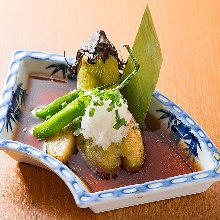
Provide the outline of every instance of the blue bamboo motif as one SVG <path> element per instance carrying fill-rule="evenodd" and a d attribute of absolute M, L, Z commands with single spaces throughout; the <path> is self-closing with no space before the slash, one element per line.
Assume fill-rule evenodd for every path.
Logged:
<path fill-rule="evenodd" d="M 16 123 L 18 122 L 22 112 L 21 110 L 21 106 L 23 102 L 24 104 L 25 96 L 27 95 L 25 90 L 22 87 L 23 84 L 21 82 L 19 85 L 18 83 L 16 90 L 14 91 L 12 91 L 12 97 L 6 117 L 6 128 L 8 133 L 10 127 L 11 132 L 13 132 L 12 127 L 12 122 Z"/>
<path fill-rule="evenodd" d="M 171 112 L 163 109 L 155 110 L 164 114 L 158 119 L 160 120 L 164 119 L 168 119 L 168 125 L 167 130 L 169 127 L 174 134 L 175 134 L 176 138 L 175 140 L 178 140 L 178 142 L 183 139 L 187 146 L 187 148 L 185 148 L 189 153 L 187 157 L 188 158 L 191 156 L 193 156 L 193 161 L 195 156 L 196 157 L 198 158 L 198 149 L 199 147 L 201 151 L 201 148 L 200 143 L 197 137 L 191 132 L 191 128 L 190 127 L 186 125 L 180 120 Z"/>

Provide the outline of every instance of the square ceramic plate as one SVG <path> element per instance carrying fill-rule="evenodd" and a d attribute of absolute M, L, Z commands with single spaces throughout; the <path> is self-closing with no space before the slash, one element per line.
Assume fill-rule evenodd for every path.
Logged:
<path fill-rule="evenodd" d="M 16 107 L 19 107 L 19 99 L 16 99 L 16 93 L 19 93 L 28 86 L 28 78 L 30 73 L 42 73 L 49 77 L 52 71 L 45 68 L 53 63 L 65 63 L 63 56 L 46 53 L 30 51 L 16 51 L 13 55 L 0 102 L 0 148 L 13 158 L 19 162 L 25 162 L 40 166 L 50 170 L 57 174 L 66 184 L 69 188 L 77 204 L 81 208 L 90 208 L 96 213 L 135 205 L 171 198 L 202 192 L 210 187 L 216 181 L 220 179 L 220 172 L 219 165 L 220 155 L 218 150 L 214 144 L 207 135 L 201 128 L 187 113 L 166 97 L 158 92 L 154 92 L 152 101 L 149 112 L 157 118 L 161 118 L 161 112 L 167 116 L 161 122 L 167 132 L 175 134 L 177 138 L 188 150 L 191 155 L 197 156 L 202 169 L 202 171 L 172 177 L 165 179 L 161 179 L 141 184 L 131 185 L 122 187 L 93 193 L 89 192 L 82 181 L 66 166 L 59 161 L 44 152 L 33 147 L 13 140 L 13 132 L 16 126 Z M 56 75 L 62 79 L 62 70 Z M 70 63 L 75 60 L 68 58 Z M 170 121 L 170 126 L 167 126 Z"/>

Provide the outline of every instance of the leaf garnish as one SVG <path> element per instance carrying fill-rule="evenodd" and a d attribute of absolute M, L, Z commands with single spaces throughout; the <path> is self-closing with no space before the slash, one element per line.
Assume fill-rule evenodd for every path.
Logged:
<path fill-rule="evenodd" d="M 122 95 L 124 96 L 127 101 L 129 109 L 132 114 L 138 123 L 142 125 L 149 107 L 151 101 L 153 90 L 154 92 L 159 75 L 161 65 L 162 61 L 162 56 L 158 40 L 149 9 L 148 6 L 145 11 L 137 34 L 132 48 L 132 52 L 138 61 L 140 65 L 137 75 L 133 77 L 129 84 L 124 87 L 122 91 Z M 122 79 L 126 78 L 130 73 L 133 69 L 132 58 L 133 57 L 129 56 L 128 61 L 125 67 L 123 72 Z"/>

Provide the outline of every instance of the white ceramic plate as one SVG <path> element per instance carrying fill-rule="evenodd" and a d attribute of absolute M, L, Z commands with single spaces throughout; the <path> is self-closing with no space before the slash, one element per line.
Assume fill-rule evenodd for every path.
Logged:
<path fill-rule="evenodd" d="M 145 203 L 165 199 L 202 192 L 208 188 L 216 181 L 220 179 L 220 174 L 219 164 L 220 156 L 219 152 L 214 144 L 207 135 L 195 121 L 185 112 L 168 98 L 156 91 L 154 92 L 152 101 L 149 112 L 158 118 L 165 114 L 164 119 L 161 119 L 162 123 L 166 128 L 168 133 L 174 133 L 179 137 L 179 141 L 185 142 L 185 145 L 190 153 L 198 158 L 202 167 L 202 171 L 172 177 L 165 179 L 157 180 L 140 184 L 132 185 L 93 193 L 89 192 L 79 178 L 66 166 L 54 158 L 39 150 L 31 146 L 13 140 L 13 131 L 16 125 L 9 115 L 13 114 L 13 99 L 15 99 L 15 92 L 22 88 L 26 88 L 30 72 L 39 72 L 44 74 L 50 76 L 52 70 L 44 68 L 53 63 L 65 63 L 63 56 L 53 54 L 31 51 L 16 51 L 13 55 L 0 102 L 0 148 L 10 155 L 11 157 L 20 162 L 26 162 L 40 166 L 50 170 L 57 174 L 66 184 L 69 188 L 78 206 L 82 208 L 90 208 L 96 213 Z M 63 77 L 61 70 L 57 77 Z M 68 58 L 70 64 L 75 59 Z M 170 120 L 170 125 L 167 130 L 167 125 Z"/>

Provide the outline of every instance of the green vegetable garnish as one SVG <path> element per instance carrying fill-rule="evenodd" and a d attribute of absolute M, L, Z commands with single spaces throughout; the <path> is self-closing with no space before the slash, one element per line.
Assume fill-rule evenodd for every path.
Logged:
<path fill-rule="evenodd" d="M 127 125 L 127 121 L 123 118 L 120 118 L 118 111 L 118 109 L 115 110 L 116 118 L 116 124 L 113 126 L 117 131 L 120 127 L 125 126 Z"/>
<path fill-rule="evenodd" d="M 149 107 L 151 100 L 153 91 L 155 90 L 155 87 L 158 80 L 161 65 L 162 61 L 162 56 L 159 44 L 156 33 L 154 27 L 151 15 L 148 6 L 145 11 L 134 43 L 132 48 L 132 52 L 137 59 L 140 65 L 140 68 L 137 75 L 134 77 L 132 79 L 127 86 L 125 86 L 121 92 L 125 99 L 127 100 L 129 109 L 132 114 L 138 123 L 142 125 Z M 125 67 L 122 77 L 124 79 L 129 75 L 133 68 L 132 57 L 128 57 L 128 62 Z"/>
<path fill-rule="evenodd" d="M 77 118 L 84 115 L 86 107 L 90 104 L 93 96 L 99 97 L 99 100 L 106 99 L 111 99 L 110 107 L 114 108 L 116 104 L 120 105 L 118 102 L 121 98 L 120 90 L 128 83 L 137 72 L 139 68 L 137 61 L 133 56 L 129 46 L 125 45 L 125 46 L 129 53 L 134 63 L 134 69 L 126 79 L 121 82 L 116 88 L 108 90 L 100 90 L 100 88 L 97 88 L 89 90 L 79 90 L 78 94 L 78 98 L 77 98 L 71 102 L 64 108 L 58 112 L 46 121 L 34 127 L 33 133 L 36 137 L 40 138 L 44 138 L 58 132 L 63 128 L 73 121 Z M 118 116 L 117 119 L 118 119 L 115 126 L 117 130 L 126 122 Z M 59 98 L 59 100 L 66 101 L 61 99 L 66 96 L 64 96 Z M 46 113 L 48 108 L 44 107 L 47 109 L 44 109 Z M 53 105 L 48 104 L 49 108 Z"/>
<path fill-rule="evenodd" d="M 72 121 L 72 126 L 73 130 L 76 130 L 81 127 L 82 116 L 80 116 L 76 118 Z"/>
<path fill-rule="evenodd" d="M 71 102 L 77 98 L 78 98 L 79 94 L 79 91 L 77 90 L 73 90 L 65 95 L 56 99 L 52 102 L 44 107 L 36 109 L 35 111 L 35 115 L 40 118 L 47 119 L 48 119 L 53 115 L 60 111 L 61 110 L 65 107 Z"/>
<path fill-rule="evenodd" d="M 81 139 L 79 140 L 79 144 L 84 145 L 85 143 L 85 141 Z"/>
<path fill-rule="evenodd" d="M 90 108 L 89 112 L 89 116 L 92 117 L 94 116 L 95 110 L 94 108 Z"/>
<path fill-rule="evenodd" d="M 80 96 L 80 97 L 70 103 L 63 109 L 54 115 L 49 119 L 38 125 L 34 127 L 33 132 L 34 135 L 39 138 L 44 138 L 56 133 L 66 126 L 79 116 L 83 116 L 85 112 L 85 108 L 90 104 L 91 98 L 90 96 Z"/>

